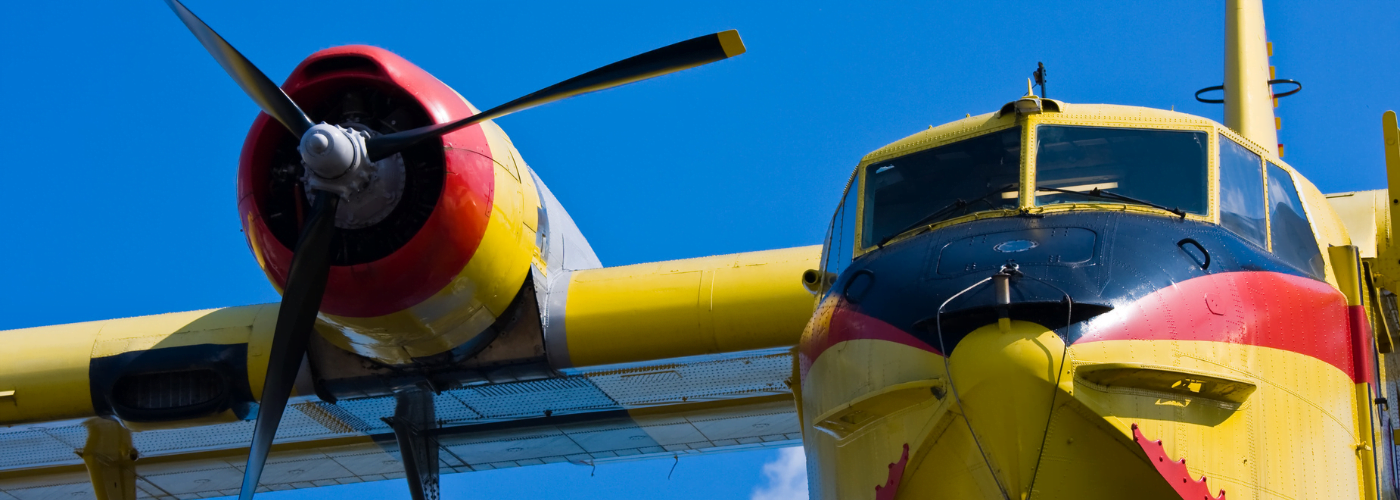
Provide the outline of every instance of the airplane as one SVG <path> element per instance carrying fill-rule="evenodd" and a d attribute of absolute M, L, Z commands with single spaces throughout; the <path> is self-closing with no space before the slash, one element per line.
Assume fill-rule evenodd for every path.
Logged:
<path fill-rule="evenodd" d="M 577 458 L 668 456 L 683 428 L 697 429 L 712 448 L 795 440 L 763 429 L 790 424 L 810 451 L 814 496 L 822 498 L 1001 498 L 1055 496 L 1196 498 L 1206 485 L 1186 474 L 1204 474 L 1233 497 L 1381 497 L 1392 484 L 1390 446 L 1376 446 L 1392 418 L 1380 387 L 1385 364 L 1365 361 L 1388 349 L 1394 301 L 1385 295 L 1390 212 L 1384 191 L 1322 195 L 1269 148 L 1273 126 L 1261 5 L 1232 1 L 1227 53 L 1226 124 L 1162 110 L 1058 102 L 1030 91 L 993 112 L 924 131 L 865 157 L 838 209 L 825 249 L 804 248 L 615 268 L 592 268 L 585 243 L 503 135 L 484 120 L 477 129 L 486 148 L 443 147 L 443 157 L 485 158 L 493 181 L 520 185 L 515 194 L 527 208 L 532 183 L 536 218 L 527 226 L 530 210 L 492 204 L 492 214 L 522 227 L 508 243 L 529 249 L 528 292 L 492 293 L 498 308 L 427 307 L 414 324 L 382 327 L 321 300 L 317 335 L 307 334 L 306 357 L 275 355 L 280 318 L 268 305 L 4 332 L 20 349 L 6 353 L 5 424 L 56 422 L 38 433 L 79 441 L 84 467 L 19 468 L 0 478 L 10 496 L 92 492 L 103 498 L 168 497 L 236 490 L 272 439 L 261 414 L 283 402 L 293 431 L 273 450 L 261 487 L 314 487 L 317 474 L 410 475 L 415 497 L 432 497 L 437 473 L 487 465 L 464 456 L 546 461 L 510 455 L 577 447 Z M 276 287 L 283 285 L 297 233 L 278 234 L 265 207 L 244 197 L 250 247 Z M 362 131 L 364 115 L 395 123 L 397 109 L 353 106 L 368 99 L 350 90 L 339 103 L 344 128 L 300 137 L 313 156 Z M 917 169 L 974 158 L 987 167 L 943 198 L 907 195 Z M 390 54 L 357 47 L 312 56 L 297 71 L 364 78 L 368 65 L 315 63 L 352 53 L 409 74 Z M 294 147 L 262 153 L 291 155 L 297 141 L 260 114 L 244 153 L 257 166 L 260 140 Z M 454 327 L 485 313 L 475 337 L 419 336 L 443 310 Z M 292 196 L 279 213 L 315 229 L 316 197 Z M 266 393 L 275 370 L 257 357 L 285 360 L 281 378 L 298 397 Z M 1172 161 L 1172 170 L 1138 168 L 1112 156 L 1152 151 L 1138 162 Z M 258 73 L 215 42 L 215 51 L 244 78 Z M 344 232 L 364 228 L 358 209 L 333 223 Z M 296 85 L 298 72 L 281 87 L 297 98 L 318 81 Z M 1302 324 L 1318 335 L 1301 340 L 1276 334 Z M 274 92 L 254 81 L 250 92 L 277 109 Z M 269 182 L 260 182 L 301 194 L 293 175 Z M 344 289 L 331 266 L 327 300 Z M 203 24 L 171 1 L 198 37 Z M 973 176 L 962 169 L 933 178 L 941 183 Z M 360 279 L 392 279 L 363 264 Z M 341 246 L 341 260 L 375 248 Z M 1393 113 L 1383 127 L 1394 145 Z M 72 481 L 84 468 L 93 485 Z M 1137 184 L 1126 173 L 1157 175 Z M 477 298 L 480 287 L 453 290 Z M 902 217 L 879 219 L 881 207 Z"/>

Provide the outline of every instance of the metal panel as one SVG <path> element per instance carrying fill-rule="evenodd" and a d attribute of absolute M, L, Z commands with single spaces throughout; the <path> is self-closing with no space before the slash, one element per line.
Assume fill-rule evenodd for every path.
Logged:
<path fill-rule="evenodd" d="M 618 405 L 586 378 L 577 377 L 562 379 L 552 379 L 460 389 L 444 392 L 458 400 L 465 406 L 478 412 L 483 418 L 496 419 L 515 417 L 545 416 L 546 412 L 558 414 L 615 409 Z"/>
<path fill-rule="evenodd" d="M 791 376 L 792 357 L 786 348 L 735 354 L 697 357 L 661 365 L 581 372 L 608 396 L 624 407 L 630 408 L 751 397 L 767 394 L 787 394 L 791 391 L 783 382 Z"/>
<path fill-rule="evenodd" d="M 0 469 L 22 468 L 49 465 L 77 463 L 82 462 L 74 453 L 75 449 L 81 448 L 86 438 L 86 430 L 79 425 L 53 428 L 34 428 L 30 430 L 0 433 L 0 442 L 5 443 L 0 448 Z"/>
<path fill-rule="evenodd" d="M 148 482 L 166 493 L 175 495 L 234 489 L 238 489 L 242 481 L 242 473 L 232 467 L 226 467 L 221 469 L 214 469 L 198 470 L 180 473 L 151 476 L 143 476 Z"/>
<path fill-rule="evenodd" d="M 645 447 L 655 447 L 659 445 L 645 430 L 629 421 L 624 425 L 608 428 L 570 432 L 566 430 L 567 434 L 579 447 L 588 452 L 612 451 L 627 452 L 632 454 L 641 453 L 637 451 L 627 451 Z"/>
<path fill-rule="evenodd" d="M 727 439 L 740 440 L 747 438 L 756 438 L 776 434 L 799 433 L 800 429 L 790 413 L 780 413 L 776 413 L 733 418 L 720 418 L 701 420 L 692 419 L 692 424 L 709 439 L 716 442 Z"/>
<path fill-rule="evenodd" d="M 566 435 L 553 429 L 552 433 L 510 439 L 469 442 L 448 445 L 448 439 L 441 439 L 446 449 L 467 464 L 492 463 L 582 453 L 586 451 Z"/>

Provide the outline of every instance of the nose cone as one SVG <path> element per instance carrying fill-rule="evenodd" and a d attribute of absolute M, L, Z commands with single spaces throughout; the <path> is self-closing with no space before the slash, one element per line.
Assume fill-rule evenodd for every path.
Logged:
<path fill-rule="evenodd" d="M 1045 327 L 1032 322 L 1010 321 L 1008 328 L 992 324 L 976 329 L 959 342 L 949 358 L 951 381 L 958 405 L 972 431 L 980 450 L 1004 491 L 1012 498 L 1020 498 L 1031 490 L 1032 482 L 1044 442 L 1051 409 L 1058 391 L 1070 392 L 1071 383 L 1068 376 L 1060 376 L 1063 369 L 1065 344 L 1059 336 Z"/>

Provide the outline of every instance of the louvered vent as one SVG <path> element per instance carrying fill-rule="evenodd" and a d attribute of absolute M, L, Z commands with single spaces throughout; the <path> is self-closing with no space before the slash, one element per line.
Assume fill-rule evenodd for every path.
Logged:
<path fill-rule="evenodd" d="M 227 393 L 222 379 L 216 372 L 206 369 L 127 375 L 118 380 L 112 390 L 112 400 L 117 406 L 138 410 L 169 410 L 187 408 L 215 403 L 223 399 Z"/>

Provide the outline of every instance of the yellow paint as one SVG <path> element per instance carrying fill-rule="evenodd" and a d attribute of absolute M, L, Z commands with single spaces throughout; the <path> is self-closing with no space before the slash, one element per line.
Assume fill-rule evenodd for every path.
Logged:
<path fill-rule="evenodd" d="M 1185 458 L 1194 478 L 1206 474 L 1213 492 L 1223 487 L 1231 498 L 1348 498 L 1360 493 L 1355 478 L 1361 466 L 1353 447 L 1358 435 L 1354 428 L 1355 400 L 1349 375 L 1317 358 L 1279 349 L 1207 341 L 1135 341 L 1094 342 L 1076 345 L 1070 351 L 1075 365 L 1125 360 L 1180 369 L 1184 373 L 1212 373 L 1254 384 L 1259 388 L 1242 404 L 1216 403 L 1208 399 L 1127 388 L 1099 388 L 1076 381 L 1075 398 L 1127 436 L 1130 425 L 1136 422 L 1151 439 L 1162 439 L 1170 457 Z M 1167 402 L 1178 402 L 1181 406 L 1163 405 Z"/>
<path fill-rule="evenodd" d="M 1289 174 L 1302 200 L 1320 249 L 1353 244 L 1346 225 L 1329 204 L 1329 200 L 1310 182 L 1277 156 L 1272 149 L 1211 120 L 1178 112 L 1128 106 L 1097 104 L 1092 105 L 1059 103 L 1060 112 L 1023 115 L 986 114 L 960 120 L 914 134 L 868 154 L 856 167 L 857 183 L 863 186 L 866 166 L 900 156 L 941 146 L 1020 125 L 1022 129 L 1020 210 L 999 209 L 977 212 L 931 224 L 928 228 L 937 229 L 978 220 L 1027 214 L 1044 214 L 1071 211 L 1115 211 L 1177 217 L 1174 213 L 1142 205 L 1113 203 L 1060 203 L 1038 207 L 1034 202 L 1036 127 L 1040 125 L 1067 125 L 1197 131 L 1206 132 L 1210 138 L 1208 161 L 1208 207 L 1206 215 L 1187 214 L 1186 219 L 1219 224 L 1219 136 L 1223 135 L 1238 142 Z M 1336 280 L 1331 263 L 1324 259 L 1325 280 L 1336 286 Z M 1400 276 L 1400 265 L 1386 265 L 1390 268 L 1381 270 L 1382 274 Z M 873 245 L 856 249 L 857 258 L 879 247 Z M 891 239 L 891 244 L 911 236 L 912 231 Z M 857 243 L 861 241 L 862 224 L 855 229 Z M 1400 148 L 1395 153 L 1400 159 Z"/>
<path fill-rule="evenodd" d="M 1387 204 L 1387 194 L 1385 190 L 1374 190 L 1345 193 L 1326 194 L 1326 202 L 1342 225 L 1353 244 L 1357 246 L 1362 258 L 1371 259 L 1377 256 L 1378 236 L 1383 236 L 1381 222 L 1388 211 Z"/>
<path fill-rule="evenodd" d="M 795 397 L 812 465 L 814 493 L 823 498 L 870 498 L 906 444 L 911 447 L 900 498 L 1042 498 L 1037 492 L 1069 492 L 1076 498 L 1173 498 L 1131 440 L 1130 425 L 1139 424 L 1150 439 L 1162 439 L 1170 457 L 1187 458 L 1192 476 L 1208 475 L 1212 490 L 1226 488 L 1232 498 L 1375 498 L 1375 416 L 1370 413 L 1371 390 L 1325 362 L 1292 352 L 1237 344 L 1169 340 L 1091 342 L 1066 348 L 1057 336 L 1032 322 L 1006 321 L 978 329 L 964 339 L 951 359 L 901 344 L 871 340 L 848 341 L 833 347 L 812 365 L 805 382 L 794 373 Z M 1263 19 L 1259 0 L 1227 1 L 1226 126 L 1183 113 L 1125 106 L 1054 103 L 1056 112 L 972 116 L 910 136 L 865 156 L 857 170 L 880 161 L 1019 125 L 1023 127 L 1020 209 L 981 212 L 938 223 L 937 229 L 993 217 L 1073 211 L 1116 211 L 1174 217 L 1171 213 L 1141 205 L 1102 203 L 1034 204 L 1035 125 L 1054 124 L 1203 131 L 1210 135 L 1209 212 L 1188 219 L 1219 222 L 1218 157 L 1220 134 L 1238 141 L 1292 175 L 1320 248 L 1328 253 L 1326 278 L 1354 305 L 1368 304 L 1361 258 L 1377 267 L 1376 284 L 1395 288 L 1400 269 L 1390 227 L 1400 203 L 1387 194 L 1400 191 L 1400 132 L 1393 112 L 1383 118 L 1390 189 L 1347 200 L 1328 198 L 1281 160 L 1268 86 L 1262 83 Z M 817 246 L 573 272 L 565 312 L 568 353 L 577 367 L 792 345 L 804 320 L 819 325 L 829 321 L 829 307 L 812 316 L 812 299 L 800 284 L 801 271 L 817 267 Z M 319 331 L 340 347 L 390 363 L 403 363 L 469 342 L 506 309 L 532 263 L 543 269 L 535 239 L 539 200 L 528 168 L 499 126 L 484 122 L 497 186 L 486 235 L 477 254 L 445 290 L 402 313 L 367 319 L 323 316 Z M 185 345 L 249 343 L 249 382 L 260 395 L 275 307 L 270 305 L 10 331 L 0 352 L 0 425 L 88 417 L 92 415 L 87 367 L 91 357 Z M 121 462 L 121 451 L 130 448 L 129 435 L 98 429 L 82 455 L 90 469 L 109 474 L 101 460 Z M 736 32 L 719 34 L 727 57 L 744 52 Z M 664 408 L 631 410 L 640 422 L 674 417 Z M 690 408 L 702 416 L 738 403 L 716 402 Z M 191 453 L 163 461 L 197 460 Z"/>
<path fill-rule="evenodd" d="M 1291 175 L 1309 220 L 1322 254 L 1326 255 L 1328 247 L 1351 245 L 1351 240 L 1342 221 L 1331 208 L 1326 197 L 1308 180 L 1289 166 L 1285 168 Z M 1324 259 L 1326 275 L 1326 281 L 1336 286 L 1335 271 L 1329 259 Z M 1282 167 L 1285 165 L 1281 161 L 1270 161 Z"/>
<path fill-rule="evenodd" d="M 1219 370 L 1202 371 L 1172 366 L 1159 366 L 1135 362 L 1114 362 L 1110 363 L 1085 363 L 1076 367 L 1076 373 L 1080 380 L 1106 391 L 1114 388 L 1172 394 L 1188 398 L 1205 398 L 1229 404 L 1242 404 L 1258 389 L 1257 385 L 1251 381 Z"/>
<path fill-rule="evenodd" d="M 900 498 L 1001 498 L 1001 487 L 1013 498 L 1070 493 L 1076 498 L 1174 498 L 1131 440 L 1131 424 L 1138 424 L 1150 439 L 1162 439 L 1168 455 L 1185 459 L 1193 477 L 1207 476 L 1212 492 L 1224 488 L 1231 498 L 1345 498 L 1363 495 L 1361 475 L 1368 465 L 1356 451 L 1366 429 L 1357 429 L 1357 395 L 1349 376 L 1326 362 L 1289 351 L 1228 343 L 1193 341 L 1105 341 L 1072 345 L 1063 364 L 1058 363 L 1063 343 L 1035 324 L 1015 321 L 1012 334 L 1002 334 L 994 324 L 975 331 L 952 353 L 948 402 L 932 402 L 861 423 L 861 430 L 842 438 L 825 433 L 808 433 L 806 445 L 814 465 L 813 498 L 870 498 L 904 443 L 910 444 L 910 459 L 900 489 Z M 802 386 L 804 415 L 826 415 L 860 398 L 913 381 L 946 377 L 942 359 L 933 353 L 889 342 L 859 339 L 836 345 L 814 363 Z M 804 429 L 822 418 L 804 418 Z"/>
<path fill-rule="evenodd" d="M 12 424 L 86 417 L 94 414 L 87 375 L 93 343 L 101 327 L 102 322 L 82 323 L 6 331 L 4 349 L 0 349 L 0 390 L 12 391 L 11 396 L 0 400 L 0 424 Z"/>
<path fill-rule="evenodd" d="M 1273 157 L 1279 156 L 1273 110 L 1276 105 L 1267 81 L 1271 79 L 1271 69 L 1268 64 L 1263 5 L 1261 0 L 1226 0 L 1225 82 L 1225 123 L 1231 128 L 1265 148 Z"/>
<path fill-rule="evenodd" d="M 981 211 L 932 224 L 930 228 L 937 229 L 976 220 L 1030 214 L 1056 213 L 1067 211 L 1115 211 L 1181 217 L 1172 212 L 1136 204 L 1085 202 L 1036 206 L 1034 198 L 1036 127 L 1043 124 L 1197 131 L 1206 132 L 1212 137 L 1208 162 L 1208 210 L 1206 215 L 1187 214 L 1187 220 L 1218 222 L 1218 161 L 1216 133 L 1223 133 L 1246 145 L 1262 156 L 1269 157 L 1268 151 L 1240 137 L 1219 124 L 1204 118 L 1177 112 L 1129 106 L 1098 104 L 1071 104 L 1058 102 L 1059 112 L 1023 115 L 991 113 L 963 119 L 916 133 L 866 155 L 855 170 L 859 187 L 864 185 L 865 167 L 893 158 L 1004 130 L 1018 125 L 1022 126 L 1020 192 L 1019 210 L 1002 209 Z M 856 257 L 877 249 L 876 245 L 856 248 Z M 862 241 L 863 226 L 858 225 L 855 230 L 856 242 Z M 861 214 L 859 220 L 863 220 L 864 189 L 861 188 Z M 908 237 L 910 233 L 889 240 L 896 242 Z"/>
<path fill-rule="evenodd" d="M 1354 386 L 1358 408 L 1356 415 L 1357 431 L 1360 439 L 1353 445 L 1356 455 L 1360 462 L 1360 466 L 1357 471 L 1358 481 L 1361 486 L 1361 498 L 1368 500 L 1378 499 L 1378 491 L 1375 471 L 1376 464 L 1373 437 L 1375 433 L 1373 417 L 1369 410 L 1373 393 L 1369 383 L 1361 383 Z"/>
<path fill-rule="evenodd" d="M 1376 271 L 1380 276 L 1377 281 L 1383 286 L 1393 291 L 1400 291 L 1400 247 L 1394 240 L 1395 230 L 1393 221 L 1400 220 L 1400 127 L 1397 123 L 1397 114 L 1393 111 L 1386 111 L 1382 118 L 1382 136 L 1387 178 L 1387 189 L 1382 191 L 1385 202 L 1377 205 L 1377 257 L 1373 263 Z"/>
<path fill-rule="evenodd" d="M 732 57 L 745 53 L 746 49 L 739 35 L 736 30 L 728 30 L 717 34 L 726 57 Z"/>
<path fill-rule="evenodd" d="M 862 398 L 913 381 L 940 378 L 938 356 L 897 344 L 865 340 L 840 343 L 816 362 L 802 386 L 804 428 L 824 431 L 805 434 L 815 468 L 814 494 L 826 498 L 868 498 L 904 442 L 912 448 L 900 498 L 997 498 L 1005 491 L 1012 499 L 1038 491 L 1075 491 L 1088 498 L 1114 498 L 1133 491 L 1136 498 L 1176 498 L 1140 487 L 1158 476 L 1142 459 L 1131 440 L 1130 425 L 1137 422 L 1150 438 L 1165 440 L 1169 456 L 1187 458 L 1193 476 L 1208 475 L 1212 490 L 1226 489 L 1232 498 L 1373 498 L 1377 493 L 1375 469 L 1379 465 L 1373 444 L 1376 427 L 1367 384 L 1353 384 L 1348 374 L 1312 357 L 1277 349 L 1211 342 L 1161 341 L 1092 342 L 1070 348 L 1070 364 L 1060 367 L 1046 357 L 1046 377 L 1011 382 L 1005 366 L 1026 366 L 1026 358 L 998 361 L 999 352 L 969 355 L 961 343 L 954 356 L 950 390 L 969 394 L 958 404 L 927 404 L 893 415 L 852 410 Z M 1150 207 L 1116 204 L 1077 203 L 1036 206 L 1027 199 L 1033 194 L 1035 126 L 1045 123 L 1205 131 L 1211 135 L 1209 214 L 1188 219 L 1219 223 L 1218 155 L 1220 135 L 1239 142 L 1288 174 L 1296 187 L 1320 250 L 1325 254 L 1325 280 L 1344 293 L 1350 305 L 1369 305 L 1361 259 L 1377 267 L 1376 286 L 1396 287 L 1393 276 L 1400 276 L 1390 225 L 1398 203 L 1383 194 L 1364 192 L 1328 197 L 1279 158 L 1271 138 L 1241 133 L 1202 118 L 1158 110 L 1106 105 L 1063 105 L 1062 112 L 1026 115 L 998 123 L 994 114 L 963 120 L 916 134 L 868 155 L 856 171 L 861 176 L 866 165 L 1021 124 L 1023 128 L 1021 209 L 974 213 L 932 225 L 935 229 L 1021 213 L 1115 210 L 1173 216 Z M 1387 114 L 1387 153 L 1395 159 L 1390 174 L 1400 177 L 1400 132 Z M 958 361 L 976 359 L 993 373 L 961 376 Z M 1047 398 L 1055 391 L 1063 398 L 1052 411 L 1029 404 L 1001 405 Z M 1062 369 L 1068 383 L 1036 393 L 1020 387 L 1051 386 L 1049 374 Z M 1017 338 L 994 323 L 985 328 L 982 339 Z M 988 390 L 966 389 L 964 380 L 988 380 Z M 1034 486 L 1031 482 L 1033 457 L 1042 464 Z M 1044 447 L 1028 437 L 1045 436 Z M 1289 440 L 1267 439 L 1269 435 L 1288 435 Z"/>
<path fill-rule="evenodd" d="M 588 366 L 794 345 L 812 312 L 813 300 L 800 281 L 803 271 L 816 267 L 821 247 L 813 246 L 578 271 L 571 274 L 565 313 L 568 354 L 574 366 Z"/>
<path fill-rule="evenodd" d="M 93 418 L 84 423 L 88 433 L 86 443 L 79 453 L 88 472 L 97 500 L 137 500 L 135 465 L 137 452 L 132 443 L 131 432 L 112 420 Z"/>
<path fill-rule="evenodd" d="M 842 439 L 867 427 L 890 415 L 927 401 L 932 398 L 942 398 L 947 396 L 947 385 L 943 379 L 930 379 L 896 384 L 861 396 L 846 404 L 842 405 L 816 417 L 812 426 L 838 439 Z"/>
<path fill-rule="evenodd" d="M 205 344 L 248 344 L 248 367 L 249 383 L 255 398 L 261 394 L 277 304 L 266 304 L 33 328 L 7 331 L 3 335 L 7 348 L 0 351 L 0 391 L 13 391 L 10 397 L 0 398 L 0 425 L 50 421 L 93 416 L 88 369 L 92 358 L 165 348 Z M 202 421 L 207 423 L 232 421 L 231 411 Z M 163 428 L 190 424 L 174 422 L 154 425 Z"/>
<path fill-rule="evenodd" d="M 1353 246 L 1335 246 L 1327 249 L 1328 259 L 1334 270 L 1336 283 L 1339 291 L 1346 297 L 1347 306 L 1357 306 L 1362 305 L 1362 287 L 1359 251 Z"/>
<path fill-rule="evenodd" d="M 388 364 L 409 364 L 415 358 L 442 353 L 475 339 L 501 315 L 520 290 L 532 262 L 543 264 L 541 250 L 535 245 L 539 200 L 526 166 L 504 132 L 493 121 L 482 122 L 482 129 L 491 150 L 495 185 L 491 211 L 485 233 L 475 253 L 458 275 L 441 290 L 418 304 L 401 311 L 378 317 L 360 318 L 321 314 L 316 330 L 332 344 L 351 352 Z"/>

